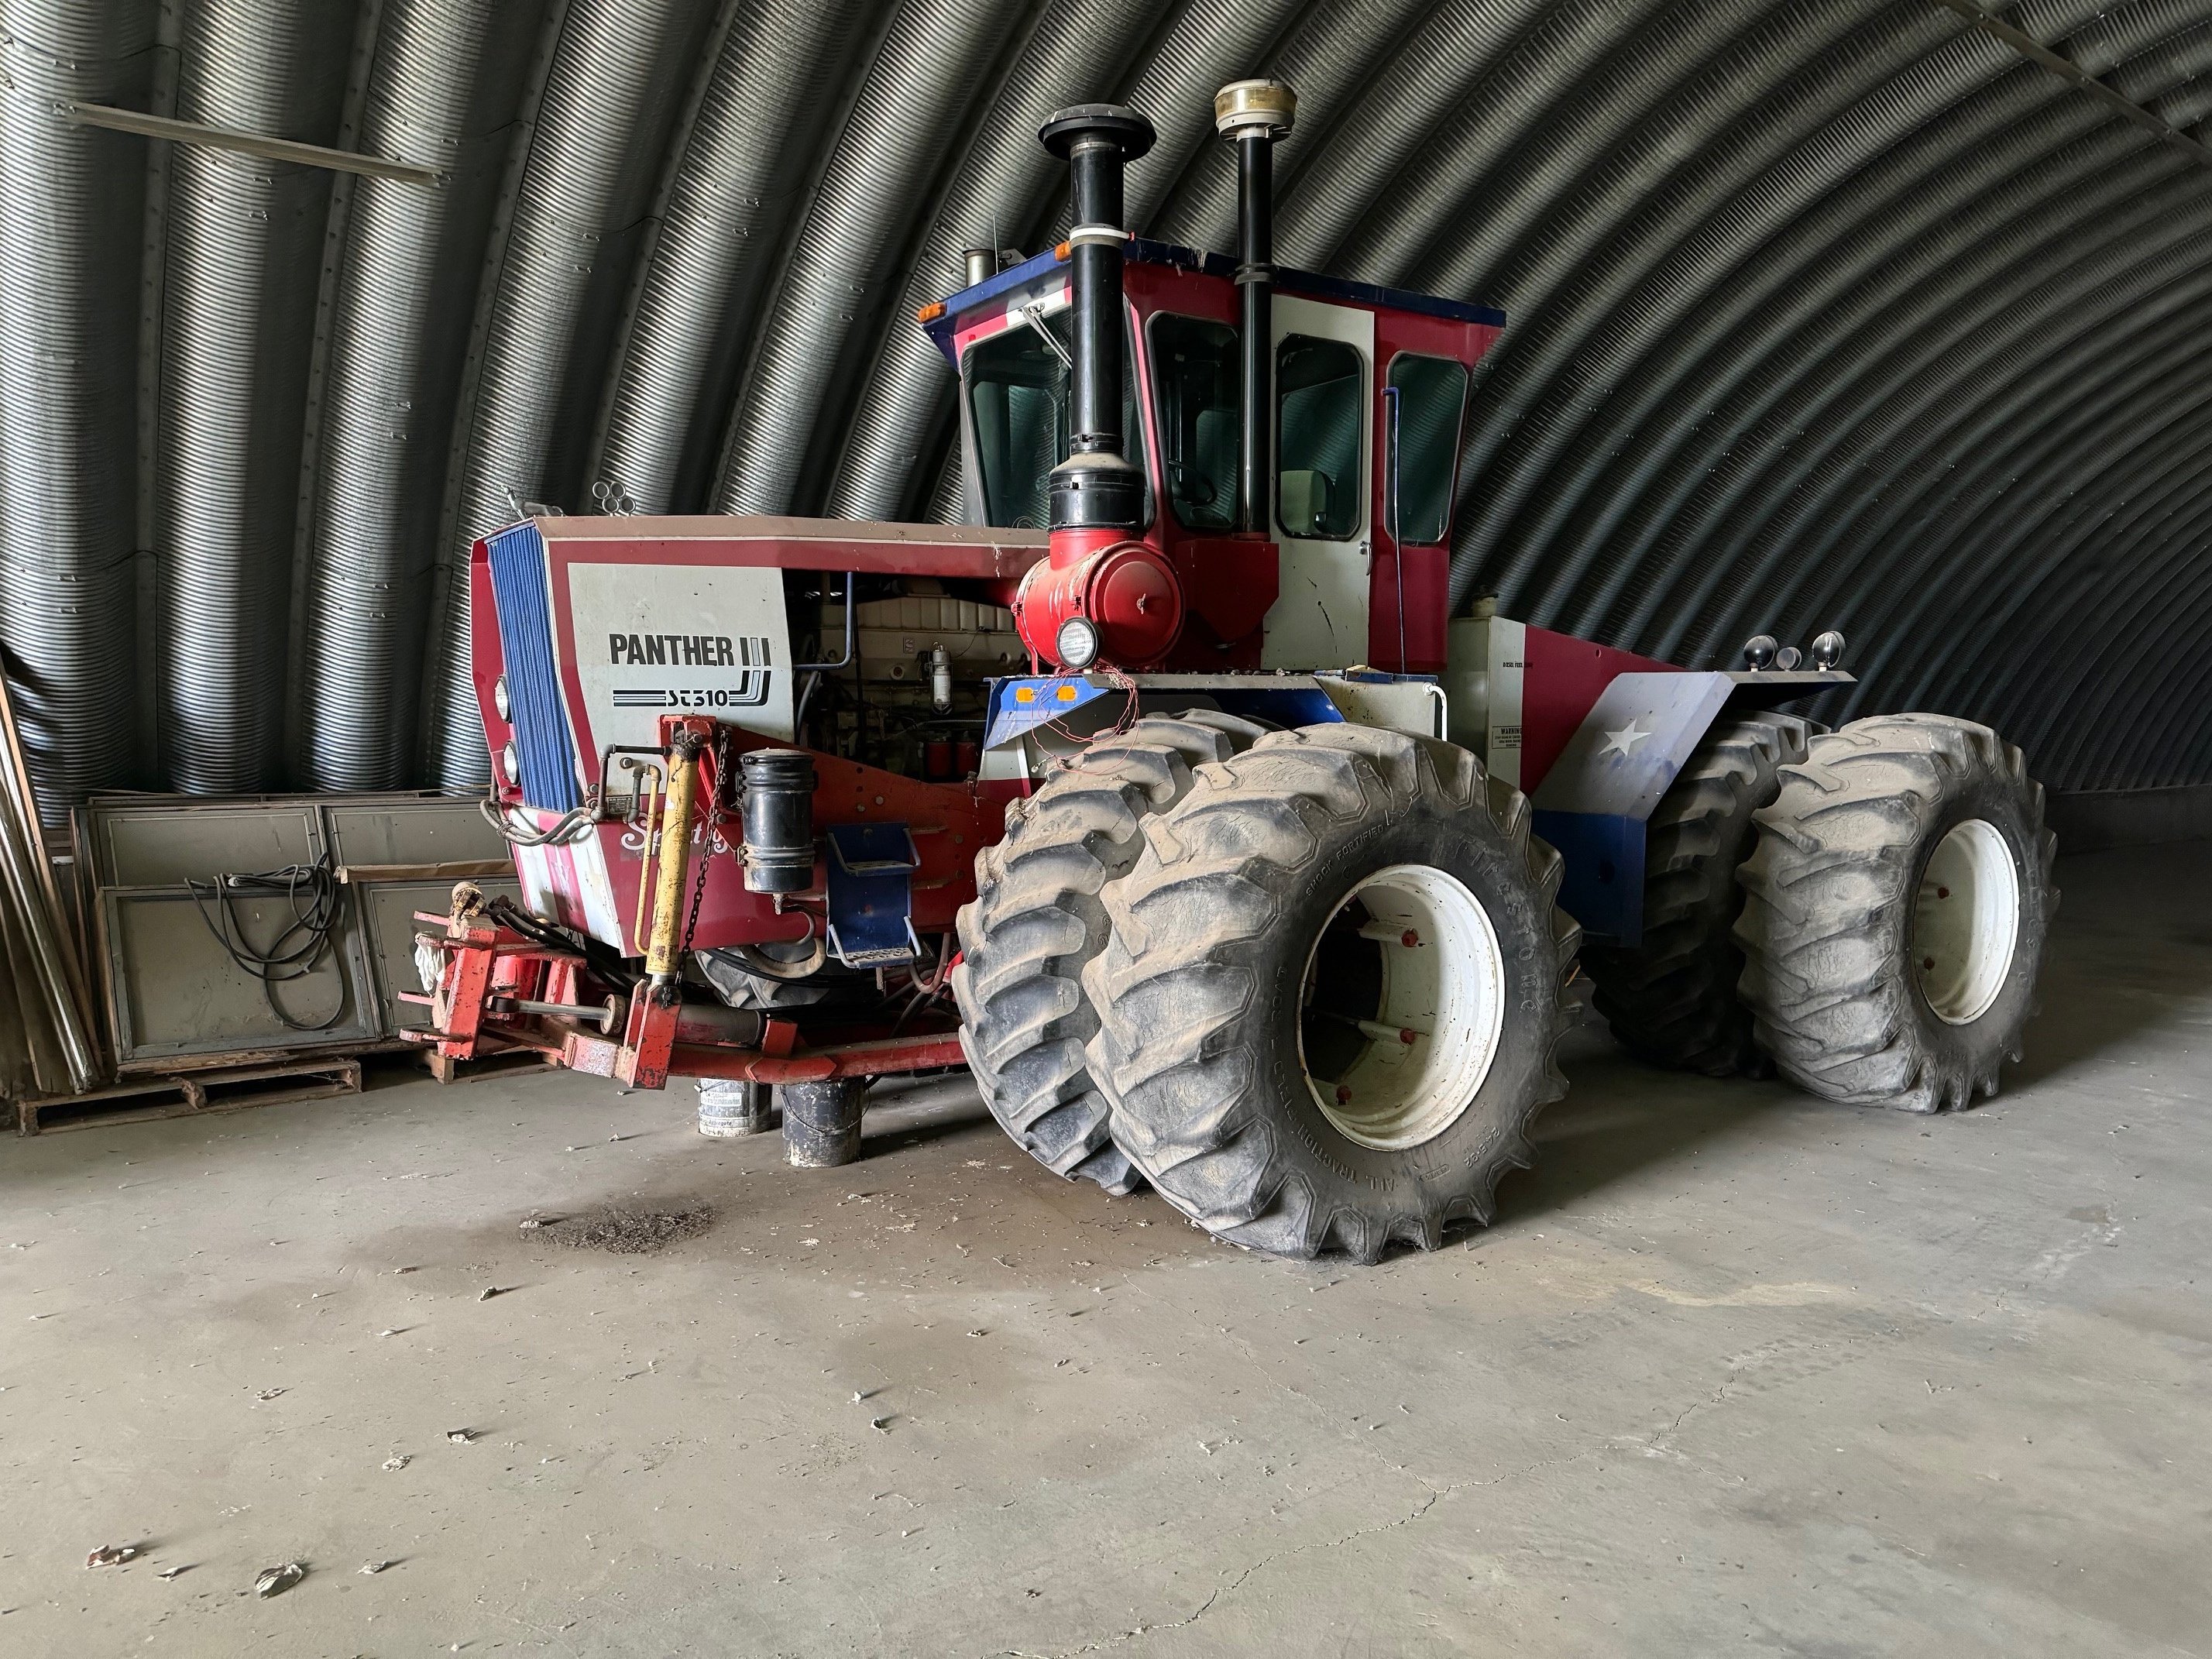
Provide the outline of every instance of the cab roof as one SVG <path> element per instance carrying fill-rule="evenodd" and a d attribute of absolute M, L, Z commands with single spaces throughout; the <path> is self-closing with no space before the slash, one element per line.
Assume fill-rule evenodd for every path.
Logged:
<path fill-rule="evenodd" d="M 1276 267 L 1273 283 L 1279 291 L 1438 317 L 1451 320 L 1504 327 L 1504 312 L 1495 307 L 1352 281 L 1285 267 Z M 964 318 L 979 307 L 1022 289 L 1056 270 L 1062 264 L 1055 250 L 1047 250 L 945 299 L 941 313 L 922 326 L 957 372 L 958 366 L 955 334 Z M 1134 236 L 1125 245 L 1124 259 L 1183 270 L 1225 280 L 1234 277 L 1236 263 L 1224 255 Z"/>

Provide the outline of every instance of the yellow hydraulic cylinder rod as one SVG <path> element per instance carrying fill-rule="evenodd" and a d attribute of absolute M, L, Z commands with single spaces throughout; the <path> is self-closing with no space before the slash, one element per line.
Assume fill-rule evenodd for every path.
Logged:
<path fill-rule="evenodd" d="M 690 824 L 698 774 L 698 741 L 680 734 L 671 750 L 661 820 L 658 877 L 647 957 L 647 972 L 657 984 L 672 983 L 679 975 Z"/>

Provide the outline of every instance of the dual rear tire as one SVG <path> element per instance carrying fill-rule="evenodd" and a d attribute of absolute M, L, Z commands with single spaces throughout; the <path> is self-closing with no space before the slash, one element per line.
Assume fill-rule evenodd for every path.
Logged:
<path fill-rule="evenodd" d="M 1803 763 L 1785 768 L 1775 802 L 1759 814 L 1759 840 L 1738 874 L 1746 901 L 1733 931 L 1746 959 L 1740 989 L 1760 1046 L 1794 1083 L 1828 1099 L 1921 1112 L 1960 1109 L 1997 1091 L 2002 1064 L 2020 1060 L 2057 891 L 2051 878 L 2057 840 L 2044 825 L 2043 789 L 2028 776 L 2021 752 L 1984 726 L 1948 717 L 1911 714 L 1865 719 L 1814 738 Z"/>
<path fill-rule="evenodd" d="M 959 921 L 963 960 L 955 979 L 969 1057 L 994 1115 L 1048 1167 L 1122 1191 L 1147 1181 L 1189 1218 L 1232 1243 L 1297 1257 L 1336 1249 L 1371 1261 L 1393 1239 L 1433 1249 L 1455 1221 L 1487 1221 L 1498 1179 L 1529 1161 L 1528 1121 L 1565 1088 L 1553 1059 L 1579 930 L 1556 907 L 1559 855 L 1530 835 L 1527 801 L 1456 746 L 1350 724 L 1227 735 L 1210 756 L 1160 731 L 1185 721 L 1145 720 L 1048 785 L 1012 816 L 1003 849 L 979 862 L 979 897 Z"/>
<path fill-rule="evenodd" d="M 1712 1074 L 1780 1073 L 1825 1099 L 1922 1111 L 1960 1109 L 1996 1091 L 2002 1064 L 2020 1059 L 2057 892 L 2050 879 L 2056 839 L 2044 828 L 2042 789 L 2028 777 L 2021 751 L 1984 726 L 1949 716 L 1911 714 L 1874 717 L 1817 735 L 1784 716 L 1759 715 L 1717 724 L 1647 823 L 1646 933 L 1638 948 L 1586 950 L 1597 1006 L 1627 1048 L 1649 1060 Z"/>
<path fill-rule="evenodd" d="M 1136 1190 L 1142 1180 L 1109 1135 L 1107 1101 L 1091 1073 L 1084 1048 L 1098 1027 L 1079 981 L 1084 969 L 1105 946 L 1109 929 L 1103 896 L 1139 860 L 1146 821 L 1174 807 L 1191 790 L 1196 769 L 1250 746 L 1263 728 L 1217 711 L 1196 710 L 1176 717 L 1140 719 L 1126 732 L 1094 743 L 1028 799 L 1009 804 L 1005 837 L 977 858 L 977 899 L 961 909 L 956 924 L 961 959 L 953 978 L 963 1048 L 988 1106 L 1009 1136 L 1056 1174 L 1092 1181 L 1115 1195 Z"/>
<path fill-rule="evenodd" d="M 1348 724 L 1275 732 L 1210 711 L 1141 720 L 1009 811 L 1007 838 L 978 860 L 978 898 L 959 915 L 961 1039 L 988 1103 L 1006 1132 L 1055 1172 L 1124 1194 L 1148 1182 L 1194 1223 L 1237 1245 L 1297 1257 L 1334 1249 L 1371 1261 L 1394 1240 L 1433 1249 L 1454 1223 L 1488 1221 L 1498 1179 L 1530 1161 L 1529 1122 L 1565 1086 L 1554 1061 L 1580 931 L 1556 905 L 1561 860 L 1530 832 L 1528 801 L 1454 745 Z M 2019 1058 L 2056 894 L 2041 797 L 2018 750 L 1971 721 L 1918 714 L 1879 717 L 1822 734 L 1784 716 L 1758 715 L 1716 726 L 1647 827 L 1647 938 L 1638 949 L 1590 951 L 1596 1003 L 1632 1050 L 1712 1075 L 1774 1069 L 1823 1097 L 1939 1111 L 1995 1091 L 2002 1063 Z"/>
<path fill-rule="evenodd" d="M 1101 1024 L 1088 1053 L 1110 1099 L 1113 1138 L 1169 1202 L 1218 1237 L 1277 1255 L 1307 1257 L 1331 1249 L 1370 1261 L 1393 1240 L 1433 1249 L 1455 1221 L 1487 1222 L 1498 1179 L 1533 1158 L 1527 1129 L 1536 1111 L 1565 1091 L 1553 1058 L 1579 930 L 1555 905 L 1560 858 L 1530 834 L 1528 803 L 1460 748 L 1346 724 L 1281 732 L 1202 774 L 1176 811 L 1149 826 L 1146 852 L 1106 899 L 1113 932 L 1083 979 Z"/>

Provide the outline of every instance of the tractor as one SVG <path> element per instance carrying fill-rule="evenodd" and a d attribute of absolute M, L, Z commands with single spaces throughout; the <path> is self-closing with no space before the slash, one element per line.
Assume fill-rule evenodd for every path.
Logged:
<path fill-rule="evenodd" d="M 773 1089 L 791 1161 L 821 1167 L 855 1158 L 868 1079 L 966 1065 L 1006 1133 L 1054 1172 L 1122 1194 L 1146 1186 L 1223 1240 L 1289 1257 L 1435 1246 L 1455 1224 L 1487 1222 L 1500 1176 L 1531 1160 L 1530 1120 L 1565 1087 L 1555 1060 L 1578 970 L 1622 1042 L 1652 1060 L 1717 1075 L 1772 1069 L 1827 1098 L 1940 1111 L 1993 1091 L 2028 1019 L 2054 893 L 2041 798 L 2016 749 L 1970 721 L 1914 713 L 1823 727 L 1791 708 L 1850 680 L 1833 632 L 1800 650 L 1755 637 L 1741 670 L 1695 672 L 1447 602 L 1457 464 L 1474 370 L 1506 323 L 1496 309 L 1279 268 L 1272 261 L 1272 150 L 1296 118 L 1291 88 L 1263 79 L 1224 88 L 1213 112 L 1238 167 L 1236 258 L 1133 238 L 1121 227 L 1123 167 L 1154 142 L 1143 115 L 1104 104 L 1053 114 L 1039 138 L 1069 168 L 1073 228 L 1034 258 L 969 255 L 964 286 L 918 318 L 957 375 L 964 525 L 539 514 L 484 538 L 470 566 L 474 679 L 493 765 L 485 813 L 512 846 L 521 902 L 465 884 L 417 939 L 431 1017 L 416 1036 L 453 1060 L 522 1048 L 639 1089 L 701 1079 L 702 1129 L 762 1128 Z"/>

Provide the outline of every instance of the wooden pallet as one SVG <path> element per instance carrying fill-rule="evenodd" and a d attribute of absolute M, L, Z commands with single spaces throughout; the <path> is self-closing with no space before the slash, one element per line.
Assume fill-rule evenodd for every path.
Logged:
<path fill-rule="evenodd" d="M 18 1134 L 29 1135 L 115 1124 L 218 1113 L 249 1107 L 360 1093 L 362 1086 L 361 1063 L 355 1057 L 311 1058 L 283 1063 L 198 1070 L 171 1076 L 137 1080 L 81 1095 L 23 1100 L 16 1107 Z"/>
<path fill-rule="evenodd" d="M 556 1063 L 540 1051 L 526 1048 L 513 1048 L 460 1060 L 442 1054 L 427 1045 L 411 1044 L 408 1046 L 409 1056 L 442 1085 L 556 1069 Z"/>

